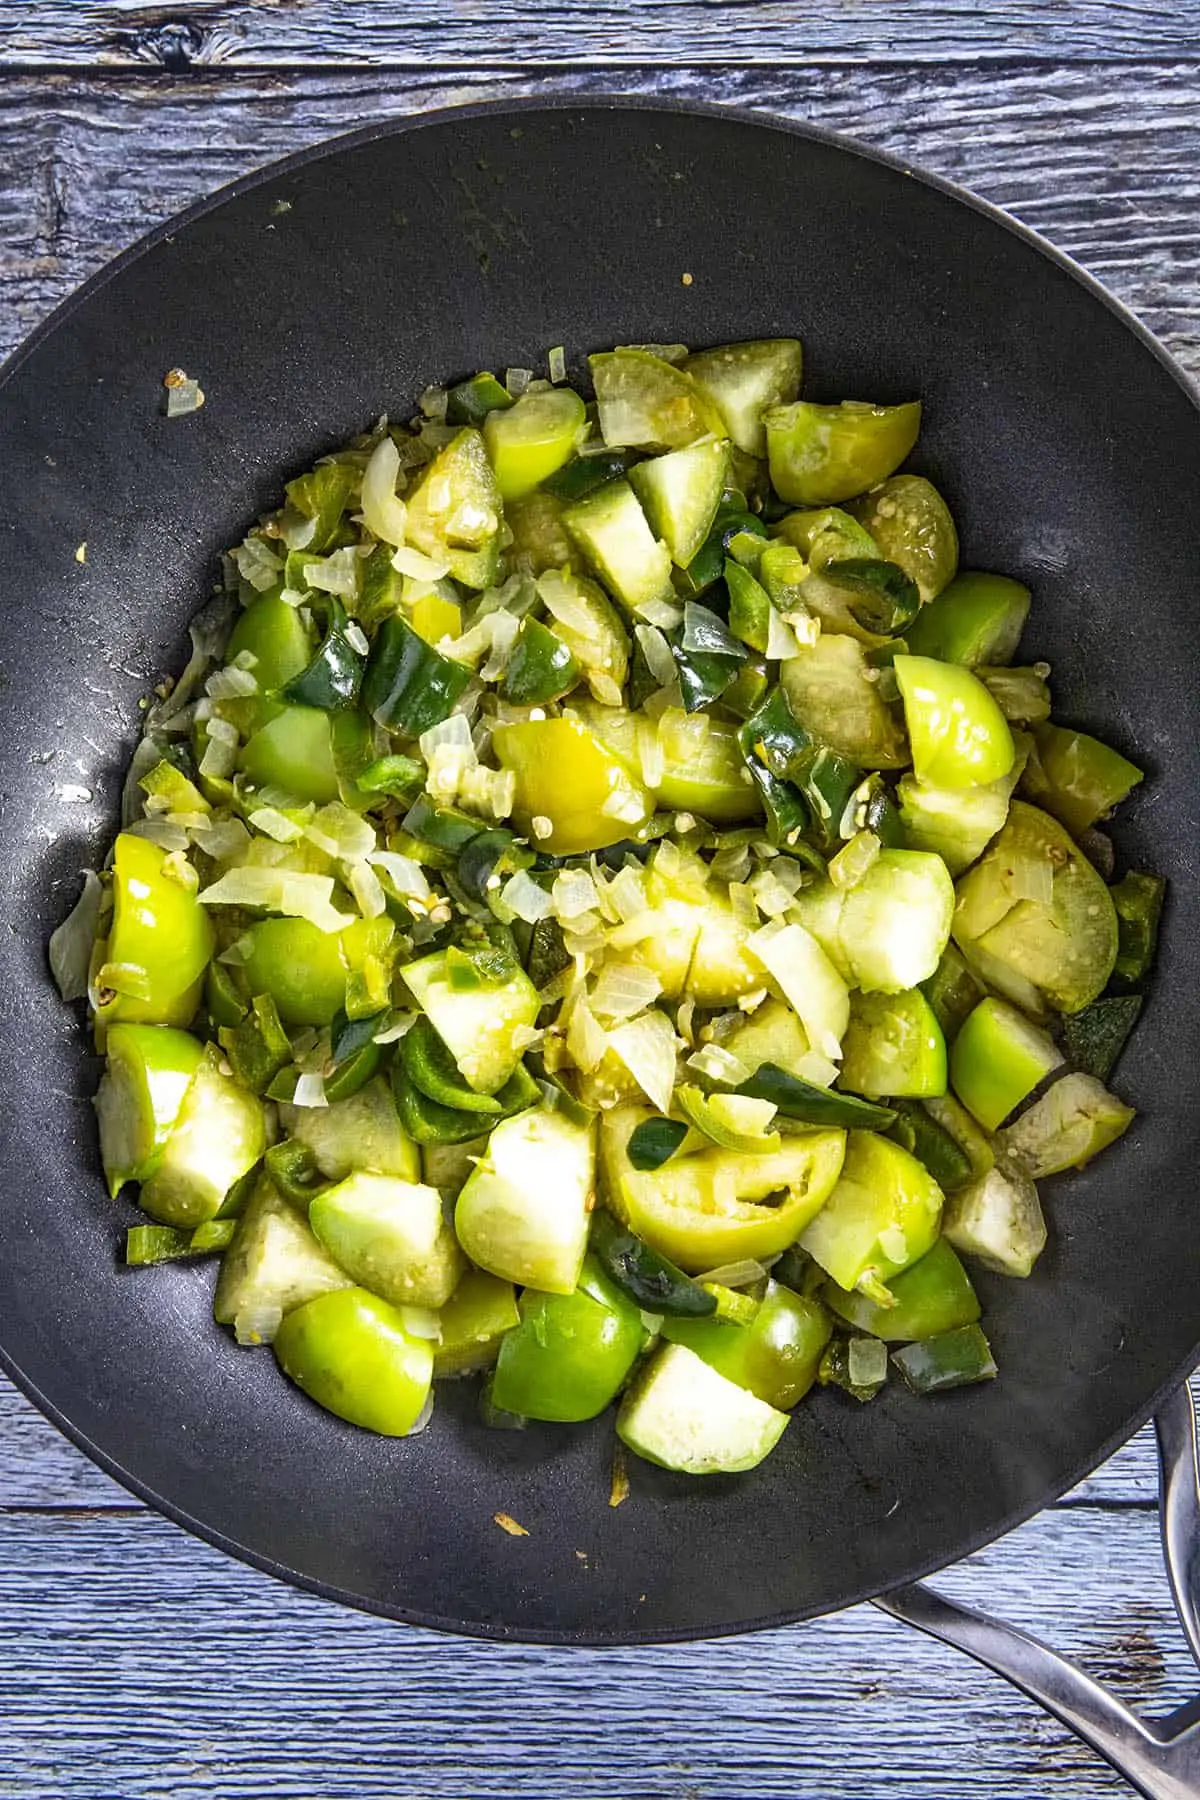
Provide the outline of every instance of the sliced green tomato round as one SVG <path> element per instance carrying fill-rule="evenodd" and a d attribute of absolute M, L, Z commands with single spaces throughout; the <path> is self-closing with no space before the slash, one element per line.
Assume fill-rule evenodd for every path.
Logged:
<path fill-rule="evenodd" d="M 117 1024 L 106 1035 L 107 1065 L 95 1098 L 99 1127 L 102 1161 L 110 1193 L 115 1196 L 127 1181 L 144 1182 L 157 1168 L 202 1057 L 203 1045 L 187 1033 L 166 1027 Z"/>
<path fill-rule="evenodd" d="M 248 953 L 241 972 L 249 994 L 270 993 L 285 1025 L 329 1025 L 345 1001 L 347 967 L 342 955 L 339 934 L 322 932 L 308 921 L 297 918 L 267 918 L 252 925 L 244 936 Z"/>
<path fill-rule="evenodd" d="M 502 767 L 512 769 L 516 777 L 515 818 L 520 829 L 540 849 L 552 855 L 569 855 L 602 848 L 632 836 L 649 815 L 647 792 L 593 733 L 573 718 L 561 718 L 500 725 L 493 734 L 493 746 Z"/>
<path fill-rule="evenodd" d="M 956 573 L 958 557 L 958 539 L 953 519 L 940 493 L 922 476 L 903 474 L 892 477 L 854 503 L 850 509 L 874 539 L 882 556 L 898 565 L 916 582 L 923 604 L 928 604 L 944 589 Z"/>
<path fill-rule="evenodd" d="M 843 1040 L 842 1087 L 873 1098 L 938 1096 L 945 1093 L 947 1076 L 946 1046 L 943 1033 L 925 995 L 917 987 L 897 994 L 857 993 L 852 996 L 850 1024 Z"/>
<path fill-rule="evenodd" d="M 667 709 L 658 719 L 657 738 L 662 757 L 662 770 L 654 792 L 662 806 L 692 813 L 718 824 L 735 824 L 761 815 L 761 802 L 752 780 L 743 779 L 747 769 L 740 749 L 736 728 L 703 715 L 688 715 L 677 709 Z M 708 730 L 696 728 L 702 718 Z"/>
<path fill-rule="evenodd" d="M 800 1244 L 839 1286 L 848 1290 L 865 1283 L 875 1286 L 920 1259 L 931 1248 L 937 1236 L 943 1201 L 942 1191 L 921 1163 L 897 1144 L 872 1132 L 850 1132 L 844 1167 L 827 1202 L 800 1237 Z"/>
<path fill-rule="evenodd" d="M 646 461 L 629 470 L 629 480 L 641 503 L 652 531 L 666 546 L 674 564 L 686 568 L 701 547 L 713 523 L 726 483 L 729 466 L 729 447 L 726 441 L 709 439 Z"/>
<path fill-rule="evenodd" d="M 1007 664 L 1013 660 L 1031 603 L 1030 589 L 1011 578 L 979 571 L 962 571 L 931 601 L 925 605 L 905 635 L 911 653 L 971 667 Z"/>
<path fill-rule="evenodd" d="M 1007 823 L 986 854 L 958 883 L 954 928 L 955 941 L 987 982 L 1029 1013 L 1040 1014 L 1045 1003 L 1063 1012 L 1077 1012 L 1101 994 L 1112 972 L 1118 945 L 1116 911 L 1108 888 L 1059 823 L 1035 807 L 1013 801 Z"/>
<path fill-rule="evenodd" d="M 329 714 L 317 708 L 288 705 L 247 741 L 240 756 L 241 769 L 256 785 L 276 787 L 304 802 L 328 803 L 337 799 L 339 792 L 330 734 Z"/>
<path fill-rule="evenodd" d="M 275 1335 L 274 1352 L 282 1371 L 318 1405 L 348 1422 L 383 1435 L 406 1436 L 419 1421 L 430 1394 L 433 1363 L 433 1342 L 412 1334 L 405 1325 L 403 1311 L 361 1288 L 350 1287 L 322 1294 L 287 1314 Z"/>
<path fill-rule="evenodd" d="M 113 918 L 103 962 L 126 969 L 134 979 L 130 991 L 118 991 L 96 1008 L 96 1021 L 104 1026 L 125 1022 L 186 1026 L 191 1023 L 202 998 L 205 972 L 214 947 L 213 929 L 207 912 L 194 893 L 165 871 L 166 853 L 148 840 L 124 831 L 116 837 L 113 861 Z"/>
<path fill-rule="evenodd" d="M 966 1019 L 954 1041 L 949 1063 L 955 1095 L 988 1131 L 994 1131 L 1052 1070 L 1061 1065 L 1063 1058 L 1050 1035 L 1033 1024 L 1007 1002 L 989 997 L 980 1002 Z"/>
<path fill-rule="evenodd" d="M 1010 727 L 986 687 L 968 669 L 926 657 L 898 655 L 893 662 L 903 701 L 916 777 L 934 787 L 956 789 L 999 781 L 1011 770 L 1016 753 Z"/>
<path fill-rule="evenodd" d="M 490 411 L 483 422 L 483 435 L 502 500 L 522 498 L 571 459 L 586 418 L 586 408 L 580 396 L 568 387 L 525 393 L 509 408 Z"/>
<path fill-rule="evenodd" d="M 264 593 L 244 610 L 233 628 L 225 654 L 226 661 L 232 663 L 240 654 L 249 653 L 255 658 L 251 671 L 264 694 L 281 688 L 307 668 L 316 648 L 313 632 L 302 618 L 299 609 L 288 604 L 275 593 Z"/>
<path fill-rule="evenodd" d="M 790 504 L 809 507 L 847 500 L 886 479 L 911 451 L 919 432 L 921 413 L 920 402 L 888 407 L 853 401 L 830 406 L 800 401 L 769 408 L 764 415 L 771 480 L 778 494 Z"/>
<path fill-rule="evenodd" d="M 725 436 L 724 420 L 705 392 L 684 370 L 649 352 L 636 349 L 623 349 L 591 356 L 589 361 L 605 444 L 655 450 L 675 450 L 706 436 Z"/>
<path fill-rule="evenodd" d="M 500 1345 L 492 1393 L 495 1404 L 507 1411 L 535 1419 L 560 1422 L 580 1422 L 597 1416 L 615 1397 L 639 1354 L 644 1333 L 639 1309 L 606 1275 L 594 1256 L 585 1260 L 577 1289 L 571 1294 L 525 1293 L 520 1302 L 521 1323 L 505 1335 Z"/>
<path fill-rule="evenodd" d="M 804 1297 L 771 1280 L 751 1323 L 739 1326 L 711 1319 L 663 1319 L 662 1336 L 669 1341 L 684 1344 L 710 1366 L 769 1405 L 784 1410 L 794 1407 L 814 1383 L 823 1350 L 832 1335 L 832 1320 L 819 1300 Z"/>
<path fill-rule="evenodd" d="M 697 1273 L 745 1258 L 770 1256 L 788 1247 L 820 1209 L 838 1180 L 846 1136 L 839 1130 L 818 1130 L 787 1137 L 778 1152 L 755 1156 L 715 1149 L 673 1159 L 655 1172 L 639 1173 L 629 1165 L 623 1149 L 636 1124 L 648 1115 L 638 1108 L 621 1108 L 602 1117 L 604 1179 L 611 1209 L 638 1235 L 688 1273 Z"/>

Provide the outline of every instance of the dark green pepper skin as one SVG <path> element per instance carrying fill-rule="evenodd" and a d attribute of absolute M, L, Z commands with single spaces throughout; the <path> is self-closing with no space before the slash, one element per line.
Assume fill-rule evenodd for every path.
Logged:
<path fill-rule="evenodd" d="M 310 559 L 330 548 L 338 533 L 342 518 L 357 483 L 357 470 L 345 463 L 326 463 L 316 467 L 286 484 L 286 492 L 289 503 L 305 516 L 316 521 L 315 529 L 302 554 Z"/>
<path fill-rule="evenodd" d="M 1137 1021 L 1143 1002 L 1142 996 L 1137 994 L 1104 996 L 1075 1014 L 1066 1016 L 1063 1022 L 1063 1041 L 1070 1060 L 1077 1069 L 1105 1082 L 1111 1074 Z"/>
<path fill-rule="evenodd" d="M 856 1329 L 890 1342 L 918 1341 L 938 1336 L 979 1320 L 981 1308 L 968 1275 L 954 1249 L 943 1237 L 916 1263 L 887 1282 L 897 1304 L 892 1308 L 882 1307 L 860 1293 L 846 1291 L 828 1281 L 821 1292 L 827 1304 L 843 1320 Z"/>
<path fill-rule="evenodd" d="M 286 701 L 332 712 L 350 708 L 356 704 L 363 677 L 365 661 L 346 635 L 347 617 L 344 609 L 336 599 L 331 599 L 329 626 L 325 637 L 312 659 L 304 670 L 289 681 L 283 691 Z"/>
<path fill-rule="evenodd" d="M 494 1403 L 505 1411 L 540 1420 L 578 1423 L 596 1417 L 615 1397 L 640 1352 L 644 1332 L 638 1307 L 609 1280 L 594 1257 L 587 1257 L 575 1293 L 563 1295 L 526 1290 L 520 1302 L 521 1323 L 503 1337 L 491 1390 Z"/>
<path fill-rule="evenodd" d="M 1153 962 L 1166 886 L 1164 878 L 1132 871 L 1110 890 L 1117 913 L 1119 947 L 1113 974 L 1114 985 L 1124 988 L 1136 988 L 1147 978 Z"/>
<path fill-rule="evenodd" d="M 383 1051 L 379 1044 L 371 1042 L 354 1051 L 344 1059 L 325 1077 L 324 1090 L 327 1101 L 332 1104 L 349 1097 L 366 1085 L 378 1071 L 382 1063 Z"/>
<path fill-rule="evenodd" d="M 272 1081 L 292 1060 L 291 1043 L 281 1023 L 273 998 L 268 994 L 256 994 L 245 1017 L 235 1027 L 219 1029 L 218 1037 L 232 1068 L 235 1080 L 254 1093 L 264 1093 Z"/>
<path fill-rule="evenodd" d="M 503 1111 L 502 1104 L 494 1095 L 477 1093 L 466 1083 L 449 1051 L 428 1019 L 421 1015 L 401 1040 L 399 1052 L 408 1081 L 425 1096 L 441 1105 L 463 1112 L 498 1116 Z M 484 1128 L 486 1121 L 479 1119 L 476 1129 Z"/>
<path fill-rule="evenodd" d="M 920 595 L 916 584 L 906 572 L 895 563 L 867 557 L 845 557 L 824 563 L 821 572 L 824 578 L 846 592 L 849 611 L 857 623 L 867 631 L 889 637 L 902 632 L 916 616 L 920 605 Z"/>
<path fill-rule="evenodd" d="M 477 425 L 492 411 L 509 409 L 514 403 L 513 397 L 491 372 L 481 372 L 449 389 L 447 402 L 446 423 L 453 425 Z"/>
<path fill-rule="evenodd" d="M 971 971 L 955 945 L 947 945 L 936 971 L 919 986 L 929 1003 L 949 1045 L 969 1015 L 984 997 L 984 990 Z"/>
<path fill-rule="evenodd" d="M 306 1145 L 290 1139 L 284 1139 L 268 1148 L 264 1158 L 266 1171 L 277 1192 L 306 1219 L 310 1202 L 332 1184 L 323 1179 L 312 1150 Z"/>
<path fill-rule="evenodd" d="M 689 1127 L 685 1123 L 663 1117 L 645 1120 L 636 1127 L 626 1146 L 626 1153 L 632 1168 L 642 1172 L 651 1171 L 660 1167 L 674 1155 L 688 1134 Z"/>
<path fill-rule="evenodd" d="M 716 1312 L 716 1297 L 621 1225 L 607 1212 L 599 1209 L 593 1213 L 590 1240 L 593 1251 L 609 1277 L 637 1306 L 651 1312 L 675 1317 L 702 1318 Z"/>
<path fill-rule="evenodd" d="M 862 771 L 828 747 L 817 743 L 794 716 L 783 689 L 778 687 L 740 729 L 739 736 L 752 775 L 756 775 L 756 758 L 776 780 L 792 783 L 804 799 L 823 847 L 832 848 L 838 844 L 841 821 L 863 778 Z M 760 792 L 765 785 L 759 780 Z"/>
<path fill-rule="evenodd" d="M 785 1411 L 798 1403 L 816 1380 L 820 1359 L 832 1334 L 832 1323 L 824 1306 L 818 1300 L 802 1296 L 771 1280 L 754 1317 L 747 1325 L 711 1320 L 664 1319 L 663 1334 L 669 1341 L 682 1343 L 713 1368 L 770 1405 Z"/>
<path fill-rule="evenodd" d="M 478 1112 L 445 1105 L 427 1095 L 410 1080 L 402 1056 L 396 1056 L 392 1066 L 392 1083 L 397 1112 L 404 1130 L 418 1144 L 442 1145 L 466 1142 L 503 1118 L 537 1104 L 542 1098 L 541 1090 L 522 1064 L 494 1097 L 500 1104 L 500 1112 L 483 1116 Z"/>
<path fill-rule="evenodd" d="M 468 666 L 452 661 L 423 641 L 404 619 L 396 615 L 383 620 L 373 644 L 362 683 L 363 704 L 379 724 L 414 738 L 447 718 L 472 676 Z"/>
<path fill-rule="evenodd" d="M 885 1130 L 893 1124 L 896 1116 L 893 1108 L 822 1088 L 791 1075 L 773 1063 L 767 1062 L 761 1065 L 751 1077 L 736 1088 L 738 1094 L 771 1101 L 776 1105 L 782 1118 L 790 1118 L 808 1125 L 861 1130 Z"/>
<path fill-rule="evenodd" d="M 407 800 L 418 792 L 424 779 L 424 765 L 415 759 L 397 754 L 392 754 L 374 760 L 356 775 L 356 785 L 363 795 L 379 795 Z"/>
<path fill-rule="evenodd" d="M 575 458 L 564 465 L 541 484 L 542 490 L 567 503 L 581 500 L 609 481 L 623 477 L 634 463 L 640 459 L 638 453 L 624 450 L 610 450 L 599 454 Z"/>
<path fill-rule="evenodd" d="M 998 1371 L 987 1340 L 978 1324 L 971 1323 L 949 1332 L 911 1344 L 893 1355 L 893 1359 L 910 1388 L 919 1395 L 940 1392 L 994 1378 Z"/>
<path fill-rule="evenodd" d="M 752 533 L 766 539 L 767 532 L 763 521 L 747 510 L 741 496 L 722 500 L 707 537 L 684 572 L 683 585 L 693 593 L 697 593 L 714 584 L 723 574 L 728 543 L 734 537 L 742 533 Z"/>
<path fill-rule="evenodd" d="M 898 1116 L 886 1134 L 918 1158 L 946 1193 L 954 1192 L 972 1180 L 973 1171 L 970 1159 L 950 1134 L 925 1109 L 918 1099 L 895 1098 L 890 1102 Z"/>
<path fill-rule="evenodd" d="M 567 644 L 540 621 L 527 617 L 522 623 L 510 654 L 504 678 L 503 696 L 510 702 L 519 705 L 548 704 L 561 698 L 577 685 L 580 678 L 579 664 Z"/>

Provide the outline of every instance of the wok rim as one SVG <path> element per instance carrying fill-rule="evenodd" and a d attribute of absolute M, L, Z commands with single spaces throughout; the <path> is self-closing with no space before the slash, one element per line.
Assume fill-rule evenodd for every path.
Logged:
<path fill-rule="evenodd" d="M 1129 331 L 1172 380 L 1199 416 L 1200 392 L 1174 356 L 1134 312 L 1076 260 L 1009 213 L 957 183 L 846 134 L 760 108 L 648 95 L 563 93 L 478 101 L 376 120 L 302 148 L 252 170 L 165 219 L 105 263 L 62 300 L 0 364 L 1 391 L 30 356 L 96 294 L 163 242 L 262 185 L 379 140 L 467 119 L 542 114 L 639 112 L 712 119 L 788 135 L 887 168 L 965 207 L 1004 230 L 1069 277 Z M 1191 1374 L 1200 1359 L 1200 1337 L 1187 1356 L 1101 1446 L 1052 1482 L 1032 1505 L 1023 1504 L 955 1546 L 955 1557 L 925 1557 L 884 1588 L 870 1583 L 853 1590 L 833 1608 L 793 1609 L 705 1627 L 589 1632 L 468 1620 L 389 1604 L 321 1580 L 235 1541 L 129 1473 L 45 1396 L 0 1341 L 0 1370 L 72 1444 L 128 1493 L 194 1537 L 255 1570 L 322 1599 L 406 1625 L 468 1639 L 582 1649 L 604 1649 L 714 1640 L 776 1629 L 843 1611 L 955 1565 L 1050 1508 L 1151 1420 L 1163 1399 Z"/>

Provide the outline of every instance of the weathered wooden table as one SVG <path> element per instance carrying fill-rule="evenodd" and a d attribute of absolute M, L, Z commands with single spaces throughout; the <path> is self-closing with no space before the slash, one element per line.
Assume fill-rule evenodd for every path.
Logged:
<path fill-rule="evenodd" d="M 282 1587 L 182 1535 L 101 1476 L 0 1380 L 0 1795 L 16 1800 L 255 1800 L 491 1800 L 718 1800 L 737 1795 L 824 1800 L 1053 1800 L 1127 1793 L 1115 1776 L 1000 1681 L 866 1608 L 799 1629 L 664 1650 L 573 1652 L 458 1642 L 345 1612 Z M 528 92 L 650 92 L 761 107 L 849 132 L 970 185 L 1040 230 L 1110 284 L 1200 377 L 1200 0 L 729 0 L 400 0 L 205 0 L 177 9 L 113 0 L 0 0 L 0 355 L 90 272 L 164 216 L 259 163 L 374 117 Z M 1145 1432 L 1058 1507 L 939 1580 L 946 1591 L 1044 1632 L 1133 1704 L 1165 1711 L 1195 1685 L 1158 1563 L 1152 1443 Z"/>

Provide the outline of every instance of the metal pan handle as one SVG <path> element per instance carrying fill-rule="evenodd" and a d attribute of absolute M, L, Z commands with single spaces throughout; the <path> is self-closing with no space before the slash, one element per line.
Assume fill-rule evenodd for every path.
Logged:
<path fill-rule="evenodd" d="M 1146 1800 L 1200 1800 L 1200 1697 L 1160 1720 L 1143 1721 L 1073 1663 L 1030 1634 L 955 1603 L 922 1583 L 912 1583 L 879 1597 L 874 1603 L 887 1613 L 964 1652 L 1014 1683 L 1110 1762 Z M 1173 1599 L 1194 1658 L 1200 1664 L 1200 1478 L 1195 1410 L 1186 1382 L 1164 1404 L 1155 1420 L 1159 1449 L 1162 1543 Z"/>

